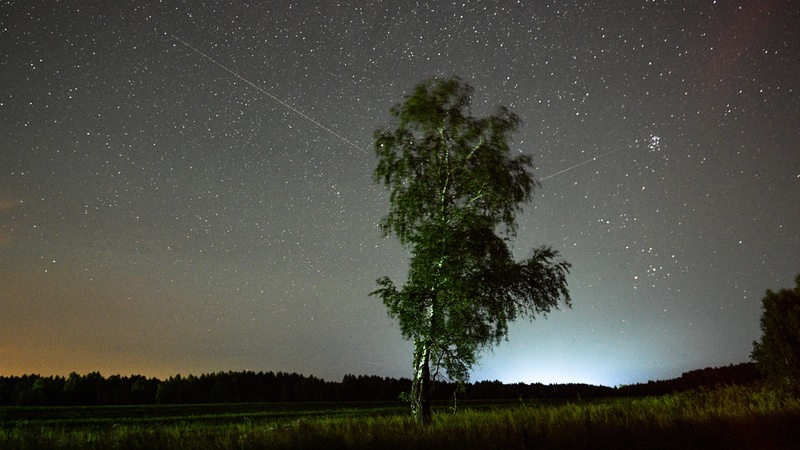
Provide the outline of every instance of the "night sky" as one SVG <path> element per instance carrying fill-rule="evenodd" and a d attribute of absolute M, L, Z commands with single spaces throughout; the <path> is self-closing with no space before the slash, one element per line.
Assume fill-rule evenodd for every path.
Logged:
<path fill-rule="evenodd" d="M 533 321 L 516 321 L 506 342 L 483 355 L 471 378 L 516 382 L 626 384 L 679 376 L 683 371 L 746 361 L 759 332 L 760 301 L 765 290 L 793 287 L 800 261 L 800 6 L 788 0 L 556 2 L 401 1 L 305 2 L 67 2 L 11 0 L 0 9 L 0 375 L 85 373 L 168 375 L 237 370 L 298 372 L 338 382 L 345 373 L 411 377 L 411 349 L 379 300 L 368 296 L 380 275 L 404 281 L 409 255 L 393 238 L 383 238 L 376 222 L 388 211 L 388 193 L 373 183 L 372 131 L 390 125 L 389 108 L 427 77 L 458 75 L 475 87 L 473 113 L 480 117 L 501 103 L 521 116 L 524 125 L 512 138 L 512 151 L 531 154 L 541 187 L 520 216 L 515 251 L 521 260 L 535 246 L 552 244 L 573 267 L 568 280 L 574 305 Z"/>

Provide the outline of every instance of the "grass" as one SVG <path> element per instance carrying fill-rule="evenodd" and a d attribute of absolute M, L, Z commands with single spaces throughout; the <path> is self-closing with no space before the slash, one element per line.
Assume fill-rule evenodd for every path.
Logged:
<path fill-rule="evenodd" d="M 729 386 L 718 389 L 647 398 L 632 398 L 555 404 L 535 402 L 463 408 L 453 415 L 443 406 L 437 409 L 433 424 L 426 427 L 413 423 L 402 406 L 391 404 L 197 405 L 164 407 L 118 408 L 89 408 L 79 411 L 84 417 L 74 417 L 75 408 L 58 408 L 0 410 L 0 448 L 19 449 L 55 448 L 60 449 L 297 449 L 306 448 L 379 449 L 384 450 L 414 448 L 496 449 L 645 448 L 661 449 L 712 448 L 740 449 L 759 448 L 773 449 L 796 448 L 800 439 L 800 400 L 782 396 L 768 389 Z"/>

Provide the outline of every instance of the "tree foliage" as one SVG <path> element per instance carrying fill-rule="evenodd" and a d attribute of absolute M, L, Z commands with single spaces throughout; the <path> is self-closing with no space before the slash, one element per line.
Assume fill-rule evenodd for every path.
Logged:
<path fill-rule="evenodd" d="M 397 319 L 404 337 L 414 341 L 414 372 L 411 397 L 413 414 L 424 422 L 429 416 L 427 401 L 431 364 L 436 371 L 442 368 L 451 379 L 465 383 L 479 350 L 499 342 L 507 335 L 509 323 L 520 316 L 533 317 L 557 307 L 560 299 L 570 300 L 565 278 L 571 265 L 558 259 L 558 253 L 547 246 L 534 249 L 530 257 L 522 262 L 515 261 L 508 242 L 517 232 L 516 215 L 530 198 L 537 184 L 530 171 L 532 159 L 524 154 L 511 155 L 507 137 L 519 126 L 519 118 L 502 106 L 488 118 L 474 118 L 470 111 L 472 88 L 458 78 L 432 78 L 417 85 L 411 94 L 389 110 L 396 127 L 375 132 L 375 146 L 378 161 L 373 180 L 390 190 L 390 208 L 380 225 L 386 235 L 393 234 L 412 253 L 406 284 L 399 289 L 388 277 L 379 278 L 376 294 L 386 305 L 390 316 Z"/>
<path fill-rule="evenodd" d="M 796 287 L 792 289 L 783 289 L 777 292 L 768 290 L 762 301 L 762 315 L 760 321 L 760 325 L 762 332 L 761 340 L 753 343 L 753 349 L 751 356 L 766 375 L 793 390 L 800 390 L 800 273 L 796 278 Z"/>

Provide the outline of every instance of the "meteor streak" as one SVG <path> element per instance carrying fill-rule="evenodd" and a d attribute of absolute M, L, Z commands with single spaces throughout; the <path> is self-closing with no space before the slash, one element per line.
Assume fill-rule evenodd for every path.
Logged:
<path fill-rule="evenodd" d="M 577 168 L 595 161 L 610 154 L 624 150 L 630 150 L 640 143 L 639 139 L 635 140 L 633 145 L 623 148 L 619 148 L 608 151 L 554 173 L 544 177 L 539 181 L 544 181 L 562 174 Z M 650 135 L 647 139 L 643 141 L 647 145 L 647 150 L 651 153 L 657 153 L 661 152 L 661 138 L 656 135 Z"/>
<path fill-rule="evenodd" d="M 614 149 L 601 154 L 584 161 L 552 174 L 542 178 L 540 181 L 544 181 L 562 174 L 584 165 L 595 161 L 598 159 L 615 152 L 622 150 L 623 149 Z"/>
<path fill-rule="evenodd" d="M 357 150 L 364 152 L 365 150 L 338 133 L 322 124 L 318 121 L 267 91 L 219 62 L 210 56 L 173 34 L 170 34 L 171 37 L 208 61 L 214 64 L 253 88 L 305 119 L 338 138 Z"/>

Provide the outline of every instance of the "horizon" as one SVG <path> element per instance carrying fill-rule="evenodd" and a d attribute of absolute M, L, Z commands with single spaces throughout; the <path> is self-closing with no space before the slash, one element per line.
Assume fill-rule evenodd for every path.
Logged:
<path fill-rule="evenodd" d="M 262 370 L 241 369 L 237 370 L 220 370 L 197 373 L 174 373 L 164 376 L 153 375 L 140 373 L 106 373 L 97 370 L 85 372 L 72 371 L 66 374 L 57 374 L 51 373 L 47 374 L 37 373 L 11 374 L 0 374 L 0 377 L 14 377 L 33 376 L 59 378 L 67 378 L 74 373 L 81 377 L 94 373 L 98 373 L 105 379 L 115 376 L 132 378 L 141 376 L 147 379 L 154 379 L 160 381 L 165 381 L 169 379 L 178 377 L 185 378 L 191 376 L 200 377 L 206 375 L 213 375 L 221 373 L 271 373 L 296 374 L 308 378 L 313 377 L 327 382 L 338 383 L 348 376 L 355 376 L 376 377 L 384 379 L 411 380 L 410 375 L 397 377 L 374 374 L 367 374 L 347 373 L 336 379 L 323 377 L 313 374 L 287 370 Z M 599 387 L 618 388 L 625 386 L 669 381 L 679 379 L 688 373 L 710 369 L 712 370 L 751 364 L 755 364 L 752 360 L 719 366 L 709 366 L 685 371 L 676 376 L 667 378 L 651 379 L 630 383 L 625 383 L 614 385 L 599 384 L 579 381 L 546 382 L 542 381 L 511 381 L 496 379 L 470 379 L 467 384 L 472 384 L 484 382 L 500 382 L 506 385 L 510 385 L 522 383 L 528 385 L 541 384 L 546 386 L 555 385 L 581 384 Z M 436 382 L 453 383 L 453 380 L 440 380 Z"/>

